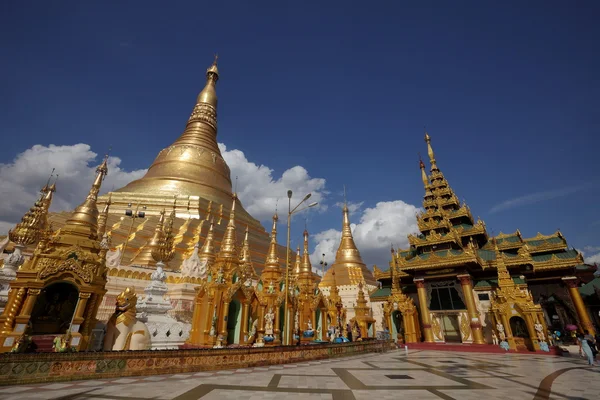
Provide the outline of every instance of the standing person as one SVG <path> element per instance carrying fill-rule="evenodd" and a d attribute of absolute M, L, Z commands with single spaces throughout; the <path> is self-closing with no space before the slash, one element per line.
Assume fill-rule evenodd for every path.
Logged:
<path fill-rule="evenodd" d="M 586 340 L 591 350 L 593 355 L 593 357 L 594 361 L 598 353 L 597 348 L 598 343 L 596 341 L 594 337 L 590 334 L 588 330 L 584 330 L 584 340 Z"/>
<path fill-rule="evenodd" d="M 588 359 L 588 363 L 590 366 L 594 366 L 594 356 L 592 351 L 586 339 L 585 339 L 583 334 L 579 333 L 577 335 L 577 339 L 579 343 L 579 350 L 580 356 L 583 352 Z"/>

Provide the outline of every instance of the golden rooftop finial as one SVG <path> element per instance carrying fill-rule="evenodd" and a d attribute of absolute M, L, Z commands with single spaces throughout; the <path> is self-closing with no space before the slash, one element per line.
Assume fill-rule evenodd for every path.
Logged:
<path fill-rule="evenodd" d="M 250 226 L 246 225 L 245 233 L 242 250 L 242 254 L 240 258 L 243 263 L 246 264 L 251 263 L 251 256 L 249 244 L 249 227 Z"/>
<path fill-rule="evenodd" d="M 163 235 L 163 231 L 165 218 L 165 208 L 160 213 L 158 222 L 156 224 L 153 236 L 147 244 L 146 246 L 151 250 L 151 254 L 155 261 L 159 261 L 158 258 L 160 258 L 160 253 L 156 252 L 160 245 L 161 239 Z"/>
<path fill-rule="evenodd" d="M 431 139 L 427 132 L 425 130 L 425 140 L 427 144 L 428 148 L 428 154 L 430 161 L 431 167 L 431 171 L 438 170 L 436 163 L 434 152 L 431 145 Z"/>

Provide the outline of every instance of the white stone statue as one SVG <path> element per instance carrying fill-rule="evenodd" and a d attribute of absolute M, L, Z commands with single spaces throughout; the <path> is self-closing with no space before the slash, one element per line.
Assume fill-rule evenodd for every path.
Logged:
<path fill-rule="evenodd" d="M 313 332 L 313 328 L 310 318 L 307 323 L 307 331 L 311 332 L 312 330 Z"/>
<path fill-rule="evenodd" d="M 273 336 L 273 327 L 274 315 L 271 308 L 268 312 L 264 317 L 265 319 L 265 334 L 268 336 Z"/>
<path fill-rule="evenodd" d="M 503 325 L 499 322 L 498 322 L 496 326 L 497 330 L 498 330 L 498 334 L 501 341 L 504 341 L 506 337 Z"/>
<path fill-rule="evenodd" d="M 136 316 L 136 310 L 137 298 L 134 289 L 127 288 L 122 293 L 117 296 L 116 303 L 116 310 L 107 324 L 106 334 L 104 340 L 104 351 L 111 351 L 136 350 L 146 350 L 150 349 L 151 343 L 151 339 L 149 331 L 145 323 L 138 320 Z"/>
<path fill-rule="evenodd" d="M 270 294 L 274 294 L 275 293 L 275 289 L 273 281 L 270 281 L 267 292 Z"/>
<path fill-rule="evenodd" d="M 543 330 L 543 325 L 538 322 L 537 321 L 535 325 L 534 323 L 534 328 L 536 332 L 538 339 L 539 342 L 544 342 L 545 340 L 545 336 Z"/>

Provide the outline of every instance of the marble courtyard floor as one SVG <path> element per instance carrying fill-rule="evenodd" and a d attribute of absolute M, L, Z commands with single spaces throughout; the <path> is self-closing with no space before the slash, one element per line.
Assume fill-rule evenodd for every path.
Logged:
<path fill-rule="evenodd" d="M 331 399 L 382 400 L 403 398 L 424 399 L 487 399 L 536 399 L 600 399 L 600 367 L 587 367 L 584 359 L 573 357 L 558 357 L 539 355 L 466 353 L 413 350 L 407 354 L 401 349 L 381 354 L 370 354 L 351 357 L 274 366 L 222 371 L 143 377 L 135 377 L 0 387 L 0 399 L 58 399 L 69 400 L 84 399 L 107 400 L 168 399 L 185 400 L 205 399 L 236 400 L 264 400 Z"/>

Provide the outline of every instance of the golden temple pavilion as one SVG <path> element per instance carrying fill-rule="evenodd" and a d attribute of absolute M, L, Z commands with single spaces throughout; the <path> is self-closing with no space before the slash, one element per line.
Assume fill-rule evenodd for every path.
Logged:
<path fill-rule="evenodd" d="M 408 342 L 448 343 L 455 342 L 481 344 L 494 342 L 499 336 L 509 337 L 510 347 L 537 350 L 539 341 L 547 340 L 549 331 L 562 330 L 570 323 L 593 332 L 594 327 L 579 290 L 581 276 L 591 276 L 592 267 L 585 265 L 581 254 L 569 247 L 561 232 L 524 239 L 518 230 L 510 235 L 501 233 L 491 240 L 485 223 L 480 219 L 475 220 L 467 204 L 461 203 L 438 166 L 429 136 L 426 132 L 425 137 L 431 169 L 427 174 L 424 162 L 420 161 L 421 175 L 424 187 L 423 210 L 417 217 L 420 234 L 408 236 L 410 248 L 393 250 L 389 270 L 374 269 L 374 275 L 382 286 L 371 294 L 372 302 L 380 302 L 385 314 L 384 323 L 394 338 Z M 503 294 L 514 285 L 512 306 L 504 306 Z M 420 329 L 409 314 L 416 310 L 419 315 Z M 513 284 L 506 284 L 506 275 L 512 279 Z M 541 337 L 534 329 L 544 331 Z"/>

